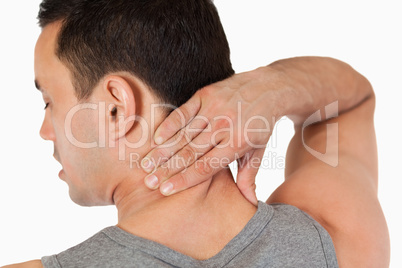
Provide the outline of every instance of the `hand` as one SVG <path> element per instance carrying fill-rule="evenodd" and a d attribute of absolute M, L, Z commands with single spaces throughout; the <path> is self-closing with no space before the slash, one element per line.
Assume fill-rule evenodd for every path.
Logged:
<path fill-rule="evenodd" d="M 276 76 L 268 66 L 253 71 L 236 75 L 223 81 L 208 86 L 200 90 L 186 103 L 171 113 L 157 129 L 154 136 L 155 143 L 159 145 L 148 153 L 141 162 L 145 171 L 153 173 L 144 178 L 146 185 L 152 189 L 160 188 L 161 194 L 170 195 L 181 191 L 205 181 L 234 161 L 238 161 L 237 185 L 244 197 L 254 204 L 257 204 L 255 179 L 268 141 L 277 118 L 275 112 L 276 103 L 274 89 L 278 87 Z"/>

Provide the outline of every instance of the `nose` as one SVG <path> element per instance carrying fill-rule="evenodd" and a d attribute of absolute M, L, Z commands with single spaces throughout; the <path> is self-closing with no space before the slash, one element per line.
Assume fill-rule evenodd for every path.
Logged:
<path fill-rule="evenodd" d="M 55 134 L 54 130 L 53 125 L 50 118 L 48 112 L 46 112 L 45 115 L 40 131 L 40 135 L 42 139 L 47 140 L 55 141 Z"/>

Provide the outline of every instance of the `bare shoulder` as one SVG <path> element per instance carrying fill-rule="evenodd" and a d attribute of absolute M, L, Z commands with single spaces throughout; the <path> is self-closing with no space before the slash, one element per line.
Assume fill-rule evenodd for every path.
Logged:
<path fill-rule="evenodd" d="M 1 267 L 3 268 L 43 268 L 42 262 L 39 260 L 33 260 L 32 261 L 24 262 L 25 263 L 14 264 Z"/>
<path fill-rule="evenodd" d="M 335 118 L 308 127 L 304 129 L 296 127 L 295 135 L 289 145 L 286 162 L 285 181 L 268 199 L 267 203 L 279 202 L 293 205 L 308 213 L 326 229 L 332 238 L 340 267 L 389 267 L 389 237 L 386 222 L 377 195 L 377 152 L 373 118 L 374 112 L 374 98 L 367 100 L 353 109 L 342 114 Z M 327 137 L 333 134 L 327 126 L 336 123 L 338 139 L 334 156 L 337 161 L 337 165 L 330 165 L 319 159 L 306 150 L 306 146 L 323 153 L 331 151 L 327 143 Z"/>

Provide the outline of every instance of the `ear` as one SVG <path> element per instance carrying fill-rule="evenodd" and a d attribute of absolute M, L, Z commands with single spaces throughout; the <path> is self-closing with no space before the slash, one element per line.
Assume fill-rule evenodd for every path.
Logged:
<path fill-rule="evenodd" d="M 127 80 L 120 76 L 114 75 L 110 75 L 105 78 L 103 83 L 103 87 L 109 97 L 109 106 L 107 110 L 108 114 L 109 132 L 110 138 L 111 136 L 114 141 L 123 137 L 133 128 L 135 120 L 136 111 L 135 98 L 132 86 L 128 82 Z"/>

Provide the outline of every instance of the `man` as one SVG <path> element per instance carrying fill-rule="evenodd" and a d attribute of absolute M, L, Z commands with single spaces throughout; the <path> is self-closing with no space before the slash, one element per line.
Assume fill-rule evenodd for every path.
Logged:
<path fill-rule="evenodd" d="M 156 104 L 182 105 L 198 89 L 233 75 L 229 59 L 229 50 L 217 13 L 210 1 L 191 0 L 163 1 L 95 1 L 84 0 L 68 1 L 49 0 L 42 3 L 39 19 L 43 30 L 35 48 L 35 73 L 37 86 L 42 92 L 47 108 L 40 136 L 55 143 L 55 157 L 64 167 L 58 176 L 68 184 L 71 200 L 83 206 L 116 204 L 118 211 L 118 225 L 107 228 L 81 244 L 62 253 L 19 265 L 29 267 L 211 267 L 338 267 L 382 267 L 388 264 L 388 242 L 386 226 L 376 196 L 376 161 L 374 132 L 372 122 L 374 96 L 367 80 L 345 64 L 332 59 L 306 58 L 284 60 L 249 73 L 237 75 L 199 91 L 188 105 L 181 109 L 187 121 L 196 114 L 225 115 L 236 118 L 233 107 L 242 99 L 242 117 L 247 119 L 260 114 L 265 118 L 278 118 L 289 114 L 294 119 L 297 131 L 288 151 L 285 183 L 269 198 L 268 203 L 288 203 L 272 205 L 256 203 L 247 187 L 240 192 L 227 168 L 215 167 L 208 161 L 194 162 L 196 149 L 205 155 L 211 147 L 193 145 L 209 145 L 212 137 L 185 131 L 184 139 L 177 134 L 177 144 L 164 149 L 175 152 L 187 161 L 170 166 L 156 162 L 156 158 L 167 151 L 157 148 L 142 162 L 146 171 L 158 167 L 150 176 L 137 163 L 155 147 L 149 138 L 168 114 L 168 109 L 150 109 Z M 304 140 L 318 151 L 325 143 L 325 124 L 337 122 L 339 126 L 339 164 L 334 168 L 307 154 L 301 142 L 301 126 L 309 114 L 335 101 L 339 101 L 340 115 L 330 121 L 317 123 L 304 130 Z M 240 155 L 261 158 L 270 131 L 260 132 L 250 136 L 253 146 L 249 147 L 245 136 L 240 134 L 240 145 L 214 149 L 218 158 L 237 151 Z M 227 128 L 229 120 L 217 120 L 210 124 L 212 130 Z M 225 144 L 225 132 L 214 132 L 213 141 Z M 162 142 L 179 128 L 175 123 L 157 142 Z M 191 129 L 204 129 L 208 122 L 194 120 Z M 245 175 L 255 174 L 255 166 L 245 165 L 243 171 Z M 179 173 L 187 164 L 191 165 L 186 173 Z M 196 184 L 191 188 L 174 195 L 170 194 Z M 263 129 L 266 125 L 256 124 L 252 129 Z M 167 197 L 154 190 L 162 183 L 161 190 Z M 203 99 L 202 105 L 190 105 L 198 100 Z M 169 119 L 177 118 L 178 112 L 172 112 Z"/>

